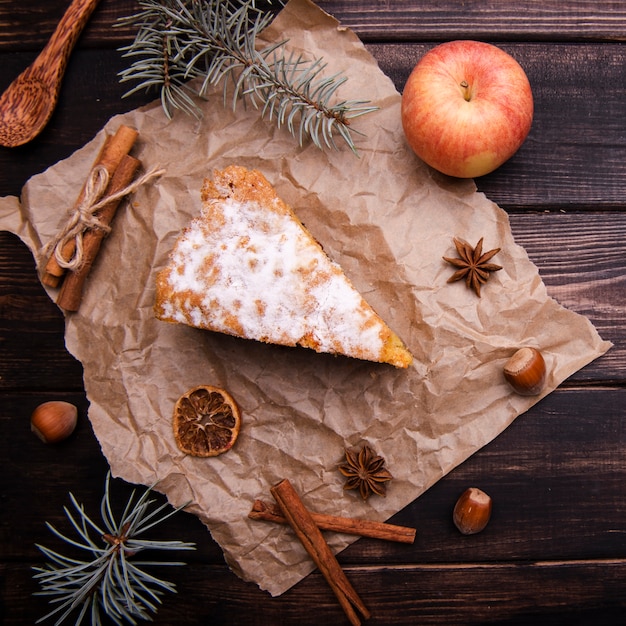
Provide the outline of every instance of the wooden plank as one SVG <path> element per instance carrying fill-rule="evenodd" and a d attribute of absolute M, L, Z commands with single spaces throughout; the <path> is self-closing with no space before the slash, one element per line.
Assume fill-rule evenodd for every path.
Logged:
<path fill-rule="evenodd" d="M 460 4 L 454 0 L 446 0 L 434 3 L 417 3 L 412 0 L 398 0 L 376 3 L 375 8 L 358 0 L 318 0 L 318 6 L 338 19 L 343 25 L 352 29 L 365 41 L 439 41 L 460 38 L 468 38 L 498 41 L 524 40 L 529 41 L 626 41 L 626 7 L 621 3 L 610 0 L 582 0 L 566 3 L 561 0 L 523 0 L 519 2 L 490 0 L 468 0 Z M 52 0 L 44 6 L 36 0 L 27 0 L 19 3 L 0 3 L 0 49 L 39 51 L 45 44 L 69 3 L 62 0 Z M 84 47 L 106 46 L 117 47 L 128 42 L 134 37 L 136 29 L 128 27 L 110 28 L 117 19 L 136 13 L 140 8 L 130 0 L 121 0 L 114 3 L 103 2 L 96 10 L 81 38 L 80 45 Z"/>
<path fill-rule="evenodd" d="M 4 173 L 0 182 L 0 196 L 20 194 L 22 187 L 29 178 L 68 156 L 91 140 L 110 118 L 119 113 L 125 112 L 152 101 L 157 94 L 141 94 L 122 99 L 129 86 L 119 85 L 118 74 L 125 65 L 118 52 L 113 50 L 83 50 L 73 53 L 62 86 L 58 104 L 49 123 L 38 137 L 26 145 L 16 148 L 0 150 L 0 165 Z M 0 92 L 28 63 L 28 54 L 0 55 L 0 63 L 6 59 L 7 64 L 1 75 Z"/>
<path fill-rule="evenodd" d="M 512 231 L 517 243 L 523 246 L 536 266 L 550 296 L 563 306 L 588 317 L 603 338 L 615 344 L 604 356 L 573 376 L 568 382 L 597 381 L 602 380 L 607 382 L 623 379 L 626 374 L 626 349 L 623 311 L 626 307 L 626 278 L 624 270 L 622 246 L 626 236 L 626 215 L 622 212 L 573 213 L 556 211 L 540 213 L 517 213 L 510 215 Z"/>
<path fill-rule="evenodd" d="M 7 50 L 12 52 L 28 51 L 35 55 L 45 46 L 70 2 L 66 0 L 51 0 L 43 4 L 38 0 L 25 0 L 21 2 L 0 2 L 0 51 Z M 141 12 L 142 8 L 137 1 L 130 0 L 117 0 L 113 2 L 100 2 L 81 35 L 77 45 L 81 48 L 117 48 L 131 43 L 137 32 L 137 27 L 120 24 L 120 20 Z M 256 6 L 275 13 L 283 5 L 277 0 L 256 0 Z"/>
<path fill-rule="evenodd" d="M 346 568 L 346 574 L 373 613 L 367 623 L 373 626 L 417 624 L 448 626 L 495 623 L 523 626 L 530 623 L 548 626 L 563 624 L 570 626 L 614 626 L 622 623 L 626 604 L 626 560 L 611 559 L 600 562 L 579 561 L 567 564 L 555 562 L 485 564 L 478 563 L 468 567 L 454 563 L 426 566 L 418 564 L 397 568 L 374 564 L 367 568 Z M 195 564 L 187 567 L 161 568 L 159 575 L 176 584 L 178 594 L 166 593 L 153 622 L 155 626 L 182 623 L 188 626 L 266 626 L 271 623 L 286 626 L 316 626 L 322 623 L 338 625 L 347 624 L 338 605 L 319 573 L 315 572 L 282 596 L 273 599 L 252 584 L 237 579 L 224 567 Z M 49 610 L 45 598 L 28 596 L 38 589 L 30 578 L 29 563 L 0 564 L 0 577 L 13 581 L 2 597 L 6 626 L 20 626 L 34 623 Z"/>
<path fill-rule="evenodd" d="M 451 0 L 445 0 L 434 3 L 424 2 L 417 3 L 412 0 L 396 0 L 378 3 L 374 8 L 356 0 L 319 0 L 318 5 L 341 21 L 343 25 L 352 28 L 363 40 L 394 40 L 421 41 L 466 38 L 505 41 L 521 39 L 526 40 L 561 41 L 566 40 L 623 41 L 626 37 L 626 7 L 621 3 L 587 0 L 566 3 L 559 0 L 522 0 L 518 2 L 491 0 L 467 0 L 461 3 Z"/>
<path fill-rule="evenodd" d="M 626 432 L 623 423 L 626 366 L 624 262 L 626 228 L 624 159 L 626 67 L 621 43 L 626 39 L 626 5 L 609 0 L 495 2 L 475 0 L 416 3 L 411 0 L 366 3 L 355 0 L 319 0 L 320 5 L 356 31 L 400 91 L 418 57 L 439 41 L 465 36 L 496 42 L 522 62 L 532 82 L 536 101 L 535 123 L 526 144 L 514 159 L 495 173 L 477 181 L 479 188 L 509 212 L 514 235 L 537 265 L 551 295 L 563 304 L 588 316 L 606 338 L 617 344 L 608 354 L 572 377 L 565 385 L 519 418 L 503 433 L 400 512 L 391 521 L 419 528 L 415 545 L 407 546 L 360 539 L 339 556 L 352 582 L 373 612 L 372 624 L 460 624 L 477 623 L 598 625 L 623 623 L 626 606 L 626 557 L 624 550 Z M 36 588 L 30 567 L 42 561 L 34 543 L 55 544 L 43 521 L 66 529 L 64 511 L 70 490 L 97 517 L 107 464 L 87 420 L 81 367 L 63 348 L 63 317 L 39 285 L 30 253 L 12 234 L 0 233 L 0 445 L 3 471 L 0 475 L 0 621 L 6 625 L 33 623 L 47 611 L 46 599 L 30 596 Z M 166 595 L 154 624 L 343 624 L 341 610 L 317 571 L 277 599 L 230 573 L 221 551 L 196 517 L 180 514 L 155 531 L 157 538 L 197 541 L 198 552 L 175 554 L 191 564 L 158 572 L 178 584 L 179 595 Z M 141 94 L 124 101 L 116 73 L 126 65 L 115 48 L 131 38 L 131 30 L 110 28 L 116 17 L 136 11 L 134 0 L 102 2 L 84 33 L 69 66 L 59 106 L 48 129 L 34 143 L 16 150 L 0 150 L 0 195 L 17 194 L 26 180 L 85 144 L 111 116 L 149 101 L 153 96 Z M 56 25 L 69 0 L 0 2 L 0 90 L 32 60 Z M 75 435 L 59 446 L 45 446 L 29 432 L 29 415 L 37 403 L 50 399 L 65 399 L 79 405 L 80 419 Z M 461 491 L 472 484 L 484 488 L 494 499 L 494 515 L 485 533 L 471 537 L 460 536 L 451 522 L 451 509 Z M 115 482 L 114 503 L 121 506 L 132 487 Z"/>
<path fill-rule="evenodd" d="M 413 523 L 418 530 L 414 549 L 421 559 L 428 562 L 537 561 L 574 561 L 579 558 L 608 559 L 623 556 L 623 539 L 621 519 L 626 512 L 623 501 L 626 432 L 623 427 L 624 391 L 605 387 L 601 389 L 558 390 L 515 420 L 511 426 L 394 518 L 395 523 L 409 525 Z M 469 486 L 478 486 L 493 498 L 493 513 L 490 523 L 482 533 L 469 537 L 459 535 L 452 523 L 452 510 L 458 496 Z"/>
<path fill-rule="evenodd" d="M 623 50 L 620 45 L 610 44 L 592 46 L 585 44 L 507 44 L 499 46 L 518 60 L 528 75 L 533 91 L 535 110 L 533 124 L 527 140 L 516 155 L 494 173 L 477 180 L 478 187 L 494 201 L 508 208 L 565 209 L 574 207 L 578 209 L 624 207 L 626 166 L 623 159 L 624 145 L 618 138 L 626 136 L 626 119 L 623 113 L 624 90 L 626 86 L 626 65 L 623 61 Z M 415 63 L 434 45 L 408 44 L 372 44 L 367 47 L 400 93 Z"/>
<path fill-rule="evenodd" d="M 0 476 L 0 491 L 2 502 L 0 509 L 0 539 L 2 547 L 1 561 L 13 561 L 36 560 L 43 557 L 36 548 L 37 543 L 60 549 L 64 546 L 44 525 L 47 521 L 69 536 L 76 536 L 64 512 L 64 507 L 74 510 L 68 493 L 72 493 L 92 519 L 100 524 L 100 506 L 109 465 L 104 457 L 87 416 L 88 402 L 83 391 L 43 390 L 30 392 L 3 392 L 0 396 L 0 437 L 4 471 Z M 211 538 L 205 527 L 196 516 L 182 512 L 150 532 L 153 539 L 194 541 L 198 543 L 196 551 L 183 554 L 185 561 L 223 564 L 223 551 Z M 69 438 L 57 444 L 45 445 L 30 430 L 30 416 L 36 405 L 51 400 L 64 400 L 78 407 L 78 422 L 75 430 Z M 116 516 L 120 515 L 133 490 L 140 495 L 146 487 L 129 484 L 115 477 L 112 482 L 111 498 Z M 150 498 L 156 502 L 155 507 L 166 503 L 166 498 L 155 490 Z M 9 541 L 12 530 L 19 527 L 20 541 Z M 0 607 L 2 604 L 2 585 L 0 585 Z"/>
<path fill-rule="evenodd" d="M 626 64 L 622 62 L 623 50 L 618 44 L 587 45 L 508 44 L 501 46 L 519 60 L 529 75 L 535 98 L 535 117 L 529 137 L 518 153 L 497 171 L 477 181 L 479 188 L 491 199 L 508 209 L 559 210 L 565 209 L 588 210 L 622 208 L 626 197 L 626 163 L 623 158 L 624 145 L 619 137 L 626 137 L 626 118 L 623 114 L 623 103 L 626 98 Z M 6 174 L 0 182 L 0 195 L 17 195 L 28 178 L 69 155 L 90 140 L 112 116 L 151 101 L 156 94 L 138 94 L 129 99 L 121 99 L 128 87 L 118 84 L 117 73 L 125 64 L 115 50 L 101 51 L 79 51 L 72 59 L 61 94 L 61 100 L 49 125 L 35 142 L 17 149 L 0 151 L 0 166 Z M 394 44 L 367 46 L 400 91 L 413 66 L 431 45 Z M 8 56 L 15 73 L 26 62 L 26 56 Z M 10 76 L 3 74 L 7 84 Z"/>
<path fill-rule="evenodd" d="M 585 624 L 594 610 L 594 624 L 614 624 L 626 606 L 626 565 L 622 550 L 622 530 L 613 520 L 624 518 L 624 435 L 617 407 L 624 405 L 623 389 L 612 395 L 594 393 L 594 406 L 608 418 L 600 424 L 585 412 L 582 392 L 559 392 L 552 402 L 518 419 L 506 432 L 392 520 L 418 525 L 418 539 L 412 547 L 361 539 L 339 556 L 352 582 L 374 608 L 372 623 L 389 624 L 423 623 L 448 624 L 482 623 L 486 620 L 541 619 L 545 623 Z M 106 464 L 92 455 L 95 443 L 82 423 L 75 439 L 60 447 L 47 447 L 21 432 L 4 454 L 5 470 L 0 478 L 4 505 L 0 513 L 0 536 L 12 537 L 19 528 L 19 541 L 7 541 L 0 576 L 12 582 L 0 589 L 0 601 L 7 612 L 4 624 L 32 623 L 48 609 L 44 599 L 28 597 L 37 588 L 30 577 L 30 566 L 41 561 L 33 542 L 59 548 L 43 525 L 44 519 L 67 531 L 61 507 L 68 504 L 65 489 L 72 490 L 89 511 L 96 511 Z M 167 595 L 154 623 L 171 625 L 174 616 L 184 616 L 185 624 L 203 624 L 210 615 L 212 624 L 315 624 L 302 615 L 302 607 L 315 607 L 315 618 L 340 624 L 340 610 L 316 571 L 281 597 L 272 599 L 252 584 L 241 581 L 223 565 L 219 551 L 197 519 L 180 514 L 157 531 L 157 538 L 197 541 L 199 552 L 178 555 L 190 565 L 165 570 L 161 574 L 178 585 L 178 596 Z M 477 483 L 492 495 L 495 504 L 493 520 L 481 535 L 463 537 L 452 527 L 450 515 L 455 497 L 466 486 Z M 16 476 L 20 464 L 16 457 L 29 456 L 29 474 Z M 119 490 L 116 482 L 114 502 L 120 507 L 130 487 Z M 580 552 L 581 540 L 588 548 Z"/>
<path fill-rule="evenodd" d="M 64 322 L 62 313 L 50 299 L 39 282 L 33 257 L 27 247 L 14 235 L 0 231 L 0 345 L 2 352 L 0 363 L 0 389 L 23 388 L 53 389 L 57 388 L 73 390 L 82 389 L 82 366 L 66 350 L 64 340 Z"/>
<path fill-rule="evenodd" d="M 28 51 L 36 55 L 45 46 L 70 3 L 69 0 L 51 0 L 43 4 L 37 0 L 24 0 L 20 2 L 0 2 L 0 50 Z M 110 27 L 118 18 L 134 14 L 139 10 L 137 4 L 129 0 L 118 0 L 114 2 L 101 2 L 92 15 L 81 35 L 77 46 L 82 47 L 108 46 L 115 47 L 123 44 L 135 35 L 135 30 Z"/>
<path fill-rule="evenodd" d="M 626 437 L 621 409 L 626 403 L 626 389 L 558 390 L 521 416 L 498 437 L 390 519 L 392 523 L 417 528 L 417 538 L 412 546 L 362 538 L 341 553 L 341 562 L 352 567 L 367 567 L 380 563 L 396 566 L 455 562 L 467 565 L 480 562 L 604 560 L 623 556 L 623 522 L 626 515 L 626 465 L 625 461 Z M 21 393 L 3 393 L 0 414 L 3 468 L 0 480 L 3 506 L 0 512 L 0 536 L 7 538 L 17 522 L 20 530 L 20 542 L 3 542 L 3 560 L 36 559 L 35 543 L 63 547 L 45 528 L 44 521 L 72 533 L 62 508 L 69 505 L 68 492 L 72 492 L 90 514 L 98 518 L 107 465 L 86 417 L 87 403 L 82 393 L 55 392 Z M 30 413 L 40 402 L 60 398 L 79 406 L 79 423 L 72 437 L 57 446 L 44 445 L 29 430 Z M 479 486 L 493 498 L 494 508 L 491 522 L 482 533 L 470 537 L 459 534 L 452 522 L 452 510 L 459 495 L 469 486 Z M 154 537 L 197 542 L 198 551 L 185 556 L 186 562 L 222 563 L 222 552 L 196 517 L 180 513 L 155 532 Z M 115 480 L 111 497 L 120 511 L 132 487 Z M 269 496 L 256 492 L 250 499 Z M 28 459 L 28 471 L 24 472 L 24 459 Z M 155 494 L 160 503 L 165 499 Z"/>

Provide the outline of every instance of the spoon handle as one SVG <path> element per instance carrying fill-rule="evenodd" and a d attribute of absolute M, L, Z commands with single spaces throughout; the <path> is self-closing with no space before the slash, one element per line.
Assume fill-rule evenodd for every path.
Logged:
<path fill-rule="evenodd" d="M 34 64 L 49 70 L 55 68 L 59 75 L 63 73 L 71 52 L 79 36 L 100 0 L 73 0 L 61 19 L 51 37 Z"/>

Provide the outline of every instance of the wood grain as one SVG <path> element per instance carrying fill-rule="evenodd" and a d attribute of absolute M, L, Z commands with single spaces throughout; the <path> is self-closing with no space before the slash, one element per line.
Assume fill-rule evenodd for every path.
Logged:
<path fill-rule="evenodd" d="M 468 602 L 476 624 L 491 615 L 500 619 L 526 618 L 541 611 L 545 623 L 598 606 L 614 618 L 626 601 L 626 557 L 623 552 L 623 528 L 614 524 L 626 514 L 626 503 L 620 493 L 626 478 L 626 437 L 619 408 L 624 405 L 626 391 L 558 391 L 518 420 L 498 438 L 392 519 L 395 524 L 413 524 L 419 529 L 415 545 L 396 545 L 362 538 L 340 555 L 340 563 L 373 609 L 373 624 L 411 624 L 416 620 L 437 624 L 464 624 Z M 23 405 L 23 394 L 6 394 L 0 421 L 0 437 L 10 437 L 15 445 L 5 452 L 2 480 L 3 505 L 30 522 L 16 528 L 14 518 L 0 517 L 0 537 L 19 536 L 19 541 L 3 542 L 2 570 L 21 581 L 21 585 L 9 585 L 3 595 L 4 606 L 13 610 L 5 624 L 32 623 L 47 608 L 41 599 L 24 603 L 24 590 L 36 590 L 27 569 L 39 559 L 34 543 L 60 547 L 43 525 L 44 519 L 69 533 L 61 507 L 69 505 L 68 490 L 96 517 L 106 467 L 84 417 L 85 403 L 77 394 L 69 398 L 80 405 L 82 417 L 74 436 L 59 447 L 44 446 L 26 429 L 30 407 Z M 315 573 L 281 597 L 270 600 L 254 586 L 243 582 L 227 571 L 220 551 L 197 519 L 183 513 L 155 533 L 158 539 L 182 538 L 197 542 L 198 552 L 184 554 L 185 568 L 169 568 L 165 574 L 179 585 L 179 595 L 167 597 L 155 623 L 172 624 L 172 615 L 185 615 L 185 624 L 203 624 L 215 612 L 213 624 L 316 623 L 322 614 L 331 623 L 341 623 L 341 612 L 319 573 Z M 471 537 L 459 535 L 452 524 L 451 513 L 456 496 L 478 479 L 494 500 L 494 514 L 485 532 Z M 119 482 L 114 483 L 115 498 L 120 504 L 131 488 Z M 605 417 L 601 423 L 587 412 L 591 401 Z M 318 605 L 314 617 L 300 614 L 300 606 Z M 22 472 L 24 450 L 29 454 L 29 472 Z M 33 404 L 48 395 L 32 396 Z"/>
<path fill-rule="evenodd" d="M 414 545 L 360 539 L 341 554 L 338 559 L 373 614 L 367 624 L 382 625 L 610 625 L 623 624 L 626 611 L 626 311 L 626 108 L 626 4 L 609 0 L 496 2 L 319 0 L 320 6 L 356 31 L 400 92 L 417 59 L 437 42 L 462 36 L 496 42 L 524 65 L 533 86 L 537 111 L 530 137 L 515 157 L 496 172 L 477 181 L 478 188 L 508 212 L 514 236 L 538 268 L 550 295 L 566 307 L 586 315 L 615 346 L 602 358 L 583 368 L 491 442 L 391 519 L 391 523 L 418 528 Z M 97 517 L 107 464 L 89 424 L 80 364 L 64 349 L 62 314 L 40 286 L 29 250 L 12 234 L 0 233 L 0 606 L 0 623 L 13 626 L 33 623 L 47 611 L 46 599 L 30 596 L 36 589 L 29 569 L 42 559 L 34 543 L 59 547 L 43 524 L 46 520 L 68 531 L 63 512 L 70 491 Z M 276 599 L 230 573 L 220 549 L 197 518 L 181 513 L 156 531 L 157 538 L 196 541 L 198 550 L 179 555 L 189 565 L 160 572 L 178 585 L 178 595 L 166 594 L 154 624 L 293 625 L 344 624 L 345 617 L 318 571 Z M 57 111 L 40 137 L 23 148 L 0 150 L 0 195 L 18 195 L 27 179 L 68 156 L 89 141 L 110 117 L 148 102 L 157 94 L 137 94 L 125 101 L 116 74 L 126 65 L 116 48 L 130 40 L 131 30 L 111 28 L 117 18 L 137 10 L 134 1 L 100 2 L 70 59 Z M 29 64 L 47 40 L 67 6 L 67 0 L 0 2 L 0 89 Z M 79 425 L 70 439 L 58 446 L 44 446 L 29 430 L 29 416 L 37 404 L 50 399 L 72 400 L 79 408 Z M 485 532 L 468 538 L 457 533 L 450 516 L 456 498 L 467 486 L 479 486 L 493 496 L 495 512 Z M 115 480 L 114 503 L 122 505 L 133 486 Z"/>
<path fill-rule="evenodd" d="M 319 5 L 356 32 L 365 41 L 379 39 L 387 41 L 403 39 L 409 41 L 471 38 L 510 41 L 521 39 L 525 41 L 561 41 L 565 40 L 622 41 L 626 38 L 626 7 L 620 3 L 602 0 L 598 2 L 587 0 L 566 3 L 555 0 L 522 0 L 516 3 L 493 0 L 467 0 L 461 3 L 450 0 L 445 0 L 432 3 L 407 0 L 389 0 L 369 5 L 358 0 L 328 1 L 320 0 Z"/>
<path fill-rule="evenodd" d="M 478 188 L 503 207 L 512 210 L 589 210 L 623 208 L 626 195 L 626 164 L 622 156 L 626 134 L 626 117 L 623 113 L 623 102 L 626 97 L 626 63 L 621 62 L 623 51 L 619 44 L 591 45 L 506 44 L 501 46 L 520 62 L 528 74 L 533 88 L 536 112 L 529 137 L 518 153 L 498 171 L 477 180 Z M 117 72 L 123 68 L 123 61 L 115 50 L 76 51 L 71 60 L 72 69 L 67 72 L 58 108 L 42 135 L 31 144 L 12 150 L 0 149 L 0 166 L 7 173 L 0 181 L 0 195 L 18 195 L 26 179 L 69 155 L 92 138 L 110 117 L 151 101 L 156 94 L 138 94 L 129 99 L 121 99 L 127 88 L 117 83 Z M 368 45 L 370 51 L 400 92 L 413 66 L 430 45 L 406 44 Z M 12 68 L 21 67 L 13 57 Z"/>
<path fill-rule="evenodd" d="M 522 0 L 518 2 L 491 0 L 467 0 L 462 3 L 452 0 L 433 2 L 416 2 L 412 0 L 385 0 L 377 2 L 364 2 L 360 0 L 319 0 L 317 4 L 340 21 L 342 25 L 352 29 L 365 41 L 437 41 L 458 38 L 469 38 L 499 41 L 562 41 L 621 42 L 626 40 L 626 6 L 613 0 L 578 0 L 567 3 L 556 0 Z M 37 0 L 25 0 L 18 3 L 7 3 L 4 12 L 0 6 L 0 50 L 33 50 L 43 45 L 63 13 L 65 5 L 61 0 L 52 0 L 44 5 Z M 111 47 L 125 44 L 135 33 L 130 27 L 110 27 L 119 18 L 135 14 L 139 8 L 132 0 L 118 0 L 114 2 L 103 2 L 84 34 L 84 45 L 92 47 L 105 45 Z M 33 15 L 37 20 L 37 29 L 33 29 Z"/>

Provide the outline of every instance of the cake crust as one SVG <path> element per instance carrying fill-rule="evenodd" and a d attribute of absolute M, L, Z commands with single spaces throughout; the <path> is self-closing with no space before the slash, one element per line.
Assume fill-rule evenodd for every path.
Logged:
<path fill-rule="evenodd" d="M 155 312 L 159 319 L 264 342 L 288 346 L 303 346 L 317 351 L 343 355 L 365 360 L 388 363 L 404 369 L 412 363 L 412 356 L 398 337 L 355 289 L 338 264 L 332 261 L 306 229 L 289 206 L 279 198 L 273 187 L 259 171 L 232 165 L 205 180 L 201 192 L 203 211 L 183 231 L 176 242 L 167 265 L 157 274 Z"/>

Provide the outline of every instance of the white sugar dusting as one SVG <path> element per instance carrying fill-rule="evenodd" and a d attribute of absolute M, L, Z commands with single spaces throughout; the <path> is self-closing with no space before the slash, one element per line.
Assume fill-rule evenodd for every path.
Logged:
<path fill-rule="evenodd" d="M 311 331 L 320 351 L 353 353 L 357 351 L 369 358 L 378 358 L 383 344 L 380 334 L 383 326 L 339 269 L 310 239 L 300 226 L 290 216 L 267 210 L 255 202 L 240 202 L 230 198 L 209 206 L 211 217 L 194 219 L 173 252 L 169 283 L 174 293 L 192 292 L 201 298 L 201 309 L 187 301 L 181 312 L 164 302 L 163 315 L 180 322 L 232 333 L 234 317 L 241 333 L 249 338 L 293 345 Z"/>

